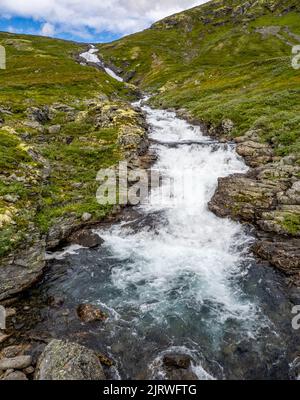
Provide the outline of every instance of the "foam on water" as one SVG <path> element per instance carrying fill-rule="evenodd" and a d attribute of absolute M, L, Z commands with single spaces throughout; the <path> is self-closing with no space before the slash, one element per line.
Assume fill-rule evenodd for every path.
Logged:
<path fill-rule="evenodd" d="M 79 55 L 83 58 L 88 62 L 100 65 L 105 71 L 105 72 L 113 78 L 119 81 L 119 82 L 123 82 L 123 79 L 119 76 L 112 70 L 104 65 L 102 61 L 99 58 L 96 53 L 100 52 L 99 51 L 95 46 L 91 45 L 91 47 L 88 51 L 81 54 Z"/>
<path fill-rule="evenodd" d="M 97 231 L 105 241 L 104 248 L 116 258 L 125 263 L 112 269 L 111 277 L 113 285 L 122 291 L 123 299 L 112 300 L 112 307 L 121 301 L 138 308 L 140 313 L 151 313 L 152 317 L 159 323 L 165 319 L 165 315 L 175 310 L 179 312 L 192 302 L 194 310 L 200 310 L 203 304 L 209 304 L 211 314 L 215 325 L 222 325 L 229 317 L 247 322 L 248 335 L 252 335 L 251 330 L 255 324 L 257 306 L 246 299 L 235 280 L 245 273 L 245 264 L 246 254 L 251 238 L 246 235 L 241 225 L 226 219 L 220 219 L 209 211 L 207 205 L 215 190 L 218 177 L 226 176 L 233 173 L 244 172 L 248 169 L 232 148 L 213 150 L 210 146 L 184 145 L 177 148 L 169 148 L 159 144 L 156 148 L 159 158 L 155 168 L 168 177 L 175 178 L 181 176 L 183 171 L 192 171 L 192 175 L 196 177 L 192 185 L 178 185 L 174 195 L 183 201 L 175 201 L 167 189 L 162 199 L 158 189 L 153 190 L 151 202 L 140 207 L 142 213 L 162 212 L 163 218 L 154 231 L 146 226 L 136 232 L 126 228 L 122 224 L 114 226 L 110 229 Z M 199 139 L 202 135 L 199 127 L 195 127 L 177 118 L 174 113 L 144 107 L 151 130 L 151 137 L 161 141 L 174 142 Z M 203 141 L 209 139 L 202 136 Z"/>

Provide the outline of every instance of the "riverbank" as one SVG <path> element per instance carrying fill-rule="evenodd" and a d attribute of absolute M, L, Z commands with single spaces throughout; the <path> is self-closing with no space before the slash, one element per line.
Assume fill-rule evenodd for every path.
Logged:
<path fill-rule="evenodd" d="M 16 315 L 9 320 L 9 327 L 17 335 L 8 339 L 6 344 L 30 344 L 30 352 L 40 357 L 35 376 L 39 376 L 39 366 L 50 358 L 58 368 L 46 372 L 60 375 L 59 364 L 54 360 L 66 359 L 68 352 L 76 351 L 79 358 L 83 351 L 66 344 L 66 340 L 78 342 L 101 356 L 105 377 L 112 379 L 214 379 L 256 379 L 293 378 L 298 372 L 288 366 L 294 361 L 299 344 L 288 317 L 294 301 L 282 275 L 257 263 L 249 253 L 249 247 L 254 239 L 249 230 L 237 223 L 217 217 L 207 209 L 207 203 L 215 191 L 218 177 L 248 170 L 231 146 L 202 137 L 199 128 L 176 118 L 175 114 L 145 107 L 152 148 L 158 156 L 155 166 L 165 177 L 162 202 L 157 202 L 159 191 L 154 188 L 153 201 L 140 207 L 125 210 L 119 223 L 104 224 L 94 231 L 104 241 L 99 248 L 71 248 L 63 253 L 54 253 L 42 282 L 26 294 L 16 305 Z M 173 197 L 169 196 L 169 180 L 188 170 L 194 171 L 197 177 L 194 185 L 186 188 L 186 201 L 182 202 L 183 186 L 179 186 Z M 61 339 L 64 343 L 52 343 L 53 339 Z"/>

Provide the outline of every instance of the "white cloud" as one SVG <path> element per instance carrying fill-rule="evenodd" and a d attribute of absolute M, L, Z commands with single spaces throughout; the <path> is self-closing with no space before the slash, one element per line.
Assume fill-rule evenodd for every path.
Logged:
<path fill-rule="evenodd" d="M 41 29 L 41 35 L 46 36 L 53 36 L 55 32 L 55 28 L 54 25 L 51 24 L 47 22 L 45 23 L 44 23 Z"/>
<path fill-rule="evenodd" d="M 197 5 L 207 2 L 209 0 L 97 0 L 0 0 L 0 15 L 14 17 L 18 16 L 28 18 L 32 18 L 43 23 L 42 33 L 46 35 L 52 36 L 55 31 L 64 32 L 80 32 L 86 36 L 89 29 L 98 33 L 103 31 L 107 31 L 123 35 L 138 31 L 149 27 L 153 22 L 172 14 Z"/>

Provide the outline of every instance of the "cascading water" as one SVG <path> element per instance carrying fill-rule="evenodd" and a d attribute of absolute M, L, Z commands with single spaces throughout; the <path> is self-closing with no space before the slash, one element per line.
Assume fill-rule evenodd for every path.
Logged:
<path fill-rule="evenodd" d="M 193 359 L 193 371 L 199 379 L 230 378 L 252 379 L 289 377 L 288 355 L 295 350 L 289 323 L 286 318 L 291 308 L 281 275 L 270 268 L 262 268 L 249 254 L 249 246 L 253 239 L 243 226 L 228 219 L 220 219 L 209 211 L 207 205 L 216 188 L 218 177 L 248 170 L 236 153 L 233 146 L 213 143 L 208 137 L 203 136 L 200 129 L 176 117 L 174 113 L 150 108 L 142 103 L 137 103 L 145 112 L 153 141 L 152 149 L 159 156 L 154 167 L 164 176 L 163 188 L 153 187 L 149 202 L 134 208 L 120 223 L 96 231 L 106 241 L 98 250 L 92 250 L 74 247 L 49 256 L 50 270 L 39 290 L 48 296 L 63 295 L 67 309 L 75 309 L 77 304 L 86 302 L 98 305 L 110 315 L 105 324 L 90 326 L 87 332 L 76 318 L 67 318 L 58 311 L 46 311 L 47 316 L 35 329 L 55 329 L 55 336 L 83 337 L 90 347 L 101 350 L 114 359 L 117 372 L 112 378 L 147 379 L 165 378 L 162 362 L 163 355 L 174 352 L 188 354 Z M 190 171 L 195 179 L 184 181 L 185 185 L 177 185 L 170 197 L 171 182 L 179 181 L 184 171 Z M 88 54 L 95 56 L 93 47 L 84 57 L 90 62 Z"/>

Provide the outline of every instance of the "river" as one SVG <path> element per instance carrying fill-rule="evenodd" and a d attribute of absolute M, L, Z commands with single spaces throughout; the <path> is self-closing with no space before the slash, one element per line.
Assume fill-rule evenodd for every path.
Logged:
<path fill-rule="evenodd" d="M 291 327 L 292 300 L 283 276 L 272 268 L 255 260 L 248 249 L 255 238 L 251 228 L 227 219 L 220 219 L 209 211 L 207 205 L 217 186 L 218 178 L 247 171 L 247 167 L 236 153 L 233 145 L 216 143 L 203 135 L 200 128 L 176 117 L 175 113 L 151 108 L 142 102 L 134 104 L 144 110 L 150 129 L 149 137 L 154 140 L 150 150 L 158 155 L 154 167 L 164 178 L 164 188 L 153 188 L 149 202 L 126 210 L 121 222 L 99 228 L 97 232 L 104 240 L 104 244 L 96 250 L 73 247 L 49 256 L 48 271 L 43 282 L 24 299 L 35 316 L 25 327 L 33 335 L 61 337 L 77 340 L 111 357 L 115 363 L 109 374 L 112 379 L 157 379 L 166 377 L 162 361 L 164 355 L 170 353 L 188 354 L 192 360 L 192 369 L 199 379 L 274 379 L 293 378 L 293 364 L 300 341 Z M 79 322 L 75 310 L 79 303 L 91 303 L 97 305 L 110 316 L 106 322 L 94 323 L 87 327 Z M 170 182 L 179 182 L 184 171 L 190 171 L 194 179 L 177 186 L 170 197 Z M 45 306 L 47 298 L 63 297 L 63 307 Z"/>

